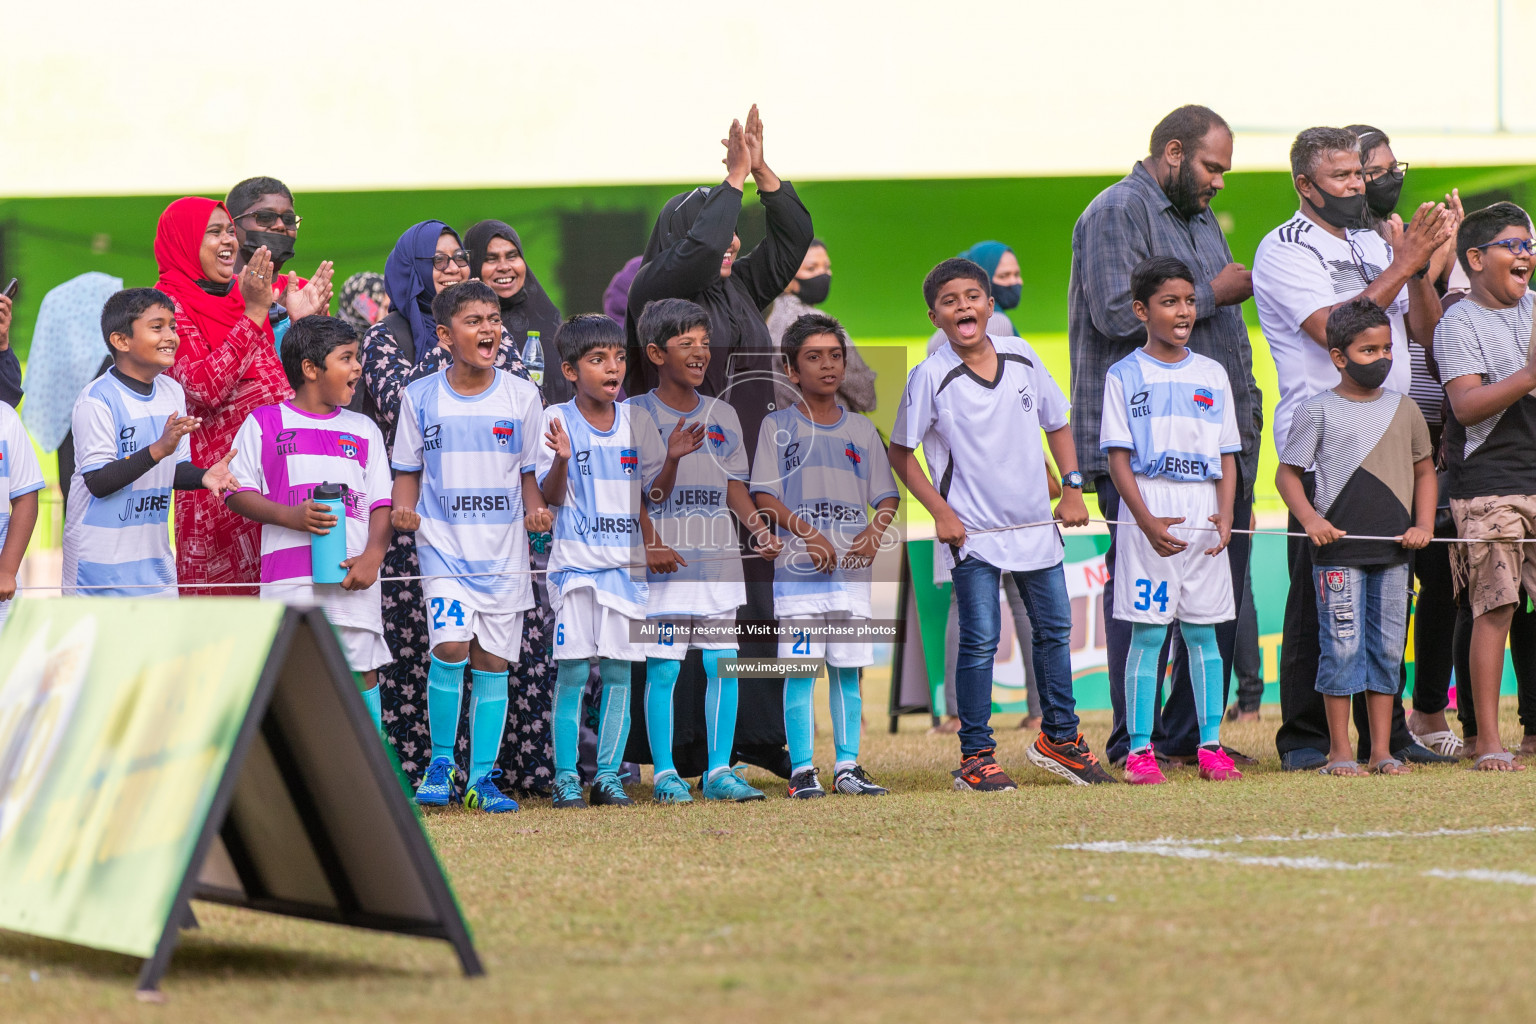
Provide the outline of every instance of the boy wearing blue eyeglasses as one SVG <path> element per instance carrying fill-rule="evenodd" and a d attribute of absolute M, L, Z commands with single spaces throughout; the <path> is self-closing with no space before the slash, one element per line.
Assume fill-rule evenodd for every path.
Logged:
<path fill-rule="evenodd" d="M 1533 350 L 1533 299 L 1528 287 L 1534 261 L 1531 222 L 1524 209 L 1504 201 L 1466 215 L 1455 240 L 1459 262 L 1470 278 L 1470 294 L 1447 311 L 1435 329 L 1433 353 L 1455 417 L 1445 431 L 1450 505 L 1460 538 L 1486 542 L 1456 546 L 1452 552 L 1453 579 L 1469 593 L 1473 620 L 1470 663 L 1471 689 L 1479 732 L 1464 739 L 1473 750 L 1474 768 L 1487 771 L 1523 771 L 1502 745 L 1498 731 L 1498 704 L 1506 642 L 1523 583 L 1526 594 L 1536 594 L 1536 532 L 1536 400 L 1536 354 Z"/>

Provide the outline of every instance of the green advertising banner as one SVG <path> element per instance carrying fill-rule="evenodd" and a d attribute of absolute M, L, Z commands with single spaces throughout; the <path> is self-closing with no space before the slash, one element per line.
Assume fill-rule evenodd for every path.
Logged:
<path fill-rule="evenodd" d="M 276 602 L 242 601 L 234 630 L 229 599 L 138 600 L 70 599 L 18 601 L 0 638 L 0 879 L 0 927 L 149 958 L 161 938 L 285 608 Z"/>

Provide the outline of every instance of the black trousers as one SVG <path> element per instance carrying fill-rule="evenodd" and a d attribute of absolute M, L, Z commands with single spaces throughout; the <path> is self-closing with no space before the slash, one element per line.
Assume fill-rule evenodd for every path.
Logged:
<path fill-rule="evenodd" d="M 1289 585 L 1284 618 L 1280 667 L 1280 688 L 1282 723 L 1276 737 L 1276 747 L 1281 756 L 1296 750 L 1310 749 L 1326 755 L 1331 746 L 1323 696 L 1315 688 L 1320 655 L 1318 619 L 1312 557 L 1313 545 L 1304 537 L 1288 538 Z M 1399 750 L 1411 743 L 1400 698 L 1406 678 L 1404 670 L 1393 712 L 1390 750 Z M 1370 739 L 1364 694 L 1353 700 L 1353 717 L 1359 736 L 1358 756 L 1362 761 L 1369 755 Z M 1303 473 L 1303 486 L 1309 502 L 1314 495 L 1314 478 L 1311 472 Z M 1289 516 L 1288 531 L 1305 532 L 1294 516 Z"/>
<path fill-rule="evenodd" d="M 1242 712 L 1256 712 L 1261 708 L 1264 684 L 1262 677 L 1262 655 L 1259 645 L 1258 625 L 1252 591 L 1251 569 L 1238 606 L 1237 631 L 1233 660 L 1233 670 L 1237 678 L 1237 707 Z"/>
<path fill-rule="evenodd" d="M 1416 711 L 1428 714 L 1444 711 L 1448 705 L 1458 613 L 1449 559 L 1451 544 L 1431 544 L 1415 553 L 1414 569 L 1418 584 L 1414 621 L 1415 671 L 1413 706 Z M 1448 509 L 1443 509 L 1436 515 L 1435 537 L 1457 537 L 1456 528 Z"/>
<path fill-rule="evenodd" d="M 1193 757 L 1199 747 L 1199 730 L 1186 650 L 1177 630 L 1171 628 L 1158 663 L 1159 697 L 1154 707 L 1152 741 L 1155 748 L 1168 755 Z M 1125 700 L 1125 669 L 1133 625 L 1113 618 L 1113 583 L 1117 527 L 1110 526 L 1111 544 L 1105 556 L 1108 577 L 1103 594 L 1110 695 L 1112 706 L 1112 728 L 1105 754 L 1115 762 L 1129 753 Z M 1227 549 L 1236 607 L 1246 587 L 1252 535 L 1233 533 Z M 1223 707 L 1229 690 L 1238 621 L 1234 619 L 1214 627 L 1223 666 Z M 1101 516 L 1111 521 L 1120 519 L 1121 501 L 1112 480 L 1107 474 L 1094 480 Z M 1252 516 L 1252 501 L 1239 499 L 1234 502 L 1234 524 L 1247 524 Z M 1165 704 L 1162 700 L 1161 684 L 1170 655 L 1173 661 L 1173 683 Z M 1243 492 L 1243 481 L 1239 478 L 1237 491 Z"/>

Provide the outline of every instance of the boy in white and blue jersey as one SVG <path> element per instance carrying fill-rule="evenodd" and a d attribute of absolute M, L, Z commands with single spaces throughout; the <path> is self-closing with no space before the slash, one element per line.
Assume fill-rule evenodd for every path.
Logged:
<path fill-rule="evenodd" d="M 416 533 L 431 650 L 427 699 L 432 758 L 415 796 L 419 804 L 441 807 L 449 801 L 457 771 L 453 759 L 466 665 L 471 671 L 470 760 L 465 806 L 499 814 L 519 808 L 493 781 L 507 717 L 509 665 L 519 659 L 524 613 L 534 605 L 527 533 L 549 530 L 552 518 L 535 482 L 536 433 L 542 418 L 542 397 L 531 383 L 495 368 L 503 327 L 496 293 L 476 279 L 445 288 L 432 300 L 439 341 L 453 359 L 446 368 L 408 384 L 401 397 L 393 455 L 392 526 Z"/>
<path fill-rule="evenodd" d="M 207 471 L 191 464 L 188 436 L 202 421 L 187 415 L 183 387 L 163 372 L 173 364 L 178 343 L 172 300 L 154 288 L 137 288 L 118 292 L 107 300 L 102 312 L 102 333 L 115 364 L 89 385 L 76 401 L 72 418 L 77 464 L 72 480 L 63 540 L 62 590 L 65 595 L 175 598 L 177 577 L 168 531 L 172 491 L 205 487 L 220 494 L 237 486 L 228 468 L 229 455 Z"/>
<path fill-rule="evenodd" d="M 771 561 L 783 545 L 762 521 L 747 488 L 750 465 L 738 415 L 728 403 L 698 394 L 711 358 L 708 314 L 692 301 L 676 298 L 648 302 L 636 328 L 647 357 L 658 369 L 659 387 L 628 402 L 649 414 L 672 454 L 680 456 L 669 502 L 647 506 L 659 538 L 687 563 L 670 575 L 649 573 L 647 616 L 657 631 L 657 641 L 647 646 L 645 716 L 654 769 L 654 798 L 661 803 L 691 803 L 690 790 L 673 765 L 674 693 L 682 663 L 690 648 L 701 649 L 706 680 L 704 712 L 708 759 L 702 790 L 706 800 L 759 801 L 765 796 L 730 769 L 738 705 L 736 677 L 721 678 L 719 661 L 737 657 L 736 614 L 746 597 L 736 520 L 749 527 L 757 553 Z"/>
<path fill-rule="evenodd" d="M 1224 678 L 1214 625 L 1236 617 L 1228 559 L 1221 556 L 1230 538 L 1235 490 L 1235 454 L 1242 449 L 1227 374 L 1220 364 L 1185 348 L 1196 319 L 1194 277 L 1186 265 L 1174 257 L 1154 257 L 1139 264 L 1132 273 L 1133 313 L 1147 325 L 1147 344 L 1110 367 L 1106 380 L 1100 442 L 1124 509 L 1134 517 L 1140 530 L 1121 529 L 1116 538 L 1121 544 L 1114 575 L 1113 616 L 1133 624 L 1125 674 L 1127 730 L 1131 739 L 1125 781 L 1140 784 L 1165 783 L 1151 745 L 1159 660 L 1169 623 L 1176 620 L 1189 653 L 1200 741 L 1197 753 L 1202 779 L 1227 780 L 1242 777 L 1218 741 L 1224 700 Z M 1173 534 L 1169 529 L 1183 524 L 1208 530 L 1209 522 L 1216 531 Z"/>
<path fill-rule="evenodd" d="M 774 614 L 790 633 L 779 641 L 779 657 L 826 658 L 835 748 L 834 789 L 849 795 L 885 795 L 858 763 L 862 709 L 858 668 L 874 664 L 871 640 L 832 640 L 827 630 L 853 627 L 870 618 L 871 566 L 895 514 L 900 497 L 880 434 L 868 417 L 845 410 L 836 399 L 844 375 L 847 337 L 838 321 L 821 313 L 802 315 L 785 330 L 781 344 L 790 380 L 803 393 L 800 403 L 767 415 L 760 428 L 750 488 L 758 506 L 783 533 L 787 550 L 775 566 Z M 792 767 L 788 796 L 801 799 L 825 796 L 813 763 L 812 677 L 785 680 L 784 706 L 786 734 Z"/>
<path fill-rule="evenodd" d="M 647 412 L 615 401 L 626 369 L 624 329 L 602 314 L 582 314 L 566 319 L 554 338 L 562 359 L 561 373 L 576 386 L 572 400 L 546 409 L 543 417 L 544 445 L 538 447 L 536 473 L 544 500 L 555 510 L 547 585 L 555 618 L 554 657 L 558 665 L 552 722 L 554 766 L 553 803 L 556 808 L 585 807 L 577 765 L 579 721 L 590 658 L 598 658 L 602 685 L 596 773 L 591 790 L 592 805 L 631 805 L 618 774 L 630 727 L 631 663 L 645 660 L 644 647 L 632 638 L 631 623 L 645 618 L 648 593 L 644 566 L 656 572 L 675 572 L 683 560 L 657 541 L 641 495 L 659 503 L 668 499 L 677 468 Z"/>
<path fill-rule="evenodd" d="M 44 481 L 28 434 L 15 410 L 0 401 L 0 495 L 8 498 L 8 509 L 0 513 L 0 626 L 7 620 L 17 585 L 17 574 L 36 523 L 39 504 L 37 492 L 44 487 Z"/>

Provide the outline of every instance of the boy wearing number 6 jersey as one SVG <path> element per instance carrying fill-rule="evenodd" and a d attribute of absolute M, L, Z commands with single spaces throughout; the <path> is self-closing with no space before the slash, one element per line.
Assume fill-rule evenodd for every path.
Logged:
<path fill-rule="evenodd" d="M 1235 486 L 1235 454 L 1241 447 L 1227 375 L 1220 364 L 1185 348 L 1197 316 L 1193 276 L 1185 264 L 1173 257 L 1154 257 L 1139 264 L 1132 273 L 1133 313 L 1147 325 L 1147 344 L 1110 367 L 1106 381 L 1100 443 L 1124 509 L 1134 516 L 1139 530 L 1118 526 L 1120 551 L 1114 574 L 1113 616 L 1133 624 L 1125 674 L 1127 729 L 1131 739 L 1125 781 L 1144 785 L 1166 782 L 1152 750 L 1151 737 L 1160 656 L 1169 623 L 1177 620 L 1189 654 L 1201 745 L 1197 753 L 1201 778 L 1223 781 L 1242 777 L 1218 742 L 1224 699 L 1223 670 L 1213 624 L 1235 618 L 1228 558 L 1220 557 L 1230 537 Z"/>
<path fill-rule="evenodd" d="M 453 759 L 466 663 L 471 670 L 470 761 L 465 806 L 494 813 L 517 810 L 517 804 L 498 789 L 493 779 L 507 715 L 509 664 L 518 661 L 525 611 L 534 606 L 527 532 L 549 529 L 550 515 L 534 481 L 535 448 L 543 404 L 533 384 L 493 368 L 501 340 L 501 311 L 493 291 L 476 280 L 443 289 L 433 302 L 440 340 L 453 357 L 450 366 L 410 384 L 402 393 L 392 463 L 395 472 L 392 521 L 396 529 L 416 532 L 431 650 L 427 697 L 432 759 L 417 792 L 417 803 L 437 807 L 449 802 L 457 769 Z"/>

